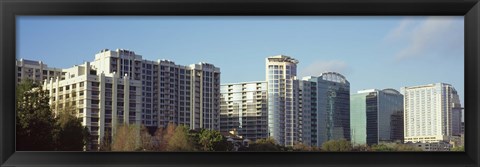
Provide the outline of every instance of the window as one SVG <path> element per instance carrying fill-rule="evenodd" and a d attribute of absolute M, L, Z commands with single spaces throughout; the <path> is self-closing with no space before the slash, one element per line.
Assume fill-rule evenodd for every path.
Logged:
<path fill-rule="evenodd" d="M 99 86 L 99 82 L 92 82 L 92 86 L 98 87 Z"/>

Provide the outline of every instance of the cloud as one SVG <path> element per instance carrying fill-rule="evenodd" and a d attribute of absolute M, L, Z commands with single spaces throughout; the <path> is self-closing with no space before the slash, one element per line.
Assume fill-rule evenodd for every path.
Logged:
<path fill-rule="evenodd" d="M 458 22 L 455 17 L 440 17 L 428 17 L 427 19 L 419 21 L 415 19 L 409 18 L 401 21 L 400 24 L 387 34 L 385 38 L 387 42 L 405 42 L 406 44 L 395 56 L 396 60 L 404 60 L 412 58 L 417 58 L 423 56 L 428 56 L 463 55 L 458 53 L 463 50 L 463 26 L 462 22 Z"/>
<path fill-rule="evenodd" d="M 300 77 L 309 76 L 318 76 L 323 73 L 326 72 L 337 72 L 343 75 L 347 74 L 351 71 L 349 66 L 343 61 L 335 60 L 319 61 L 321 60 L 310 63 L 307 67 L 306 67 L 299 71 Z"/>
<path fill-rule="evenodd" d="M 414 23 L 413 20 L 409 19 L 403 19 L 397 27 L 390 31 L 390 32 L 385 38 L 385 40 L 389 41 L 393 41 L 398 39 L 405 35 L 405 34 L 409 32 L 407 32 L 409 27 Z"/>

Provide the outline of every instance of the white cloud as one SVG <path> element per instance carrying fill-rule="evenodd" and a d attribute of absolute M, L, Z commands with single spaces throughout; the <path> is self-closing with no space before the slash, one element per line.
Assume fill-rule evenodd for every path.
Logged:
<path fill-rule="evenodd" d="M 344 61 L 334 60 L 330 60 L 326 61 L 316 61 L 311 63 L 306 67 L 299 71 L 300 77 L 309 76 L 318 76 L 322 73 L 327 72 L 337 72 L 343 75 L 344 75 L 350 72 L 350 69 L 348 65 Z"/>
<path fill-rule="evenodd" d="M 388 41 L 392 41 L 400 38 L 406 34 L 408 33 L 408 28 L 414 23 L 413 20 L 409 19 L 403 19 L 398 26 L 391 31 L 390 32 L 386 37 L 385 39 Z"/>
<path fill-rule="evenodd" d="M 403 60 L 416 57 L 428 55 L 439 56 L 448 55 L 454 53 L 460 49 L 463 49 L 463 24 L 455 21 L 455 17 L 440 17 L 428 17 L 426 20 L 418 22 L 410 18 L 404 20 L 386 36 L 387 43 L 395 40 L 400 41 L 406 40 L 404 41 L 408 44 L 398 52 L 394 57 L 398 60 Z"/>

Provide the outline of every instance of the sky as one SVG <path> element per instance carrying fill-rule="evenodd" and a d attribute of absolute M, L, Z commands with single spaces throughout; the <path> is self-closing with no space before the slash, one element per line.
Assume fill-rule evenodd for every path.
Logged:
<path fill-rule="evenodd" d="M 459 93 L 462 105 L 464 100 L 464 16 L 261 16 L 147 16 L 137 17 L 115 16 L 18 16 L 17 21 L 17 59 L 41 60 L 50 67 L 67 68 L 93 60 L 96 53 L 103 49 L 114 50 L 118 48 L 131 50 L 148 60 L 169 59 L 177 64 L 186 65 L 202 62 L 212 63 L 221 69 L 221 84 L 229 83 L 265 80 L 265 57 L 283 54 L 299 60 L 297 69 L 299 78 L 306 76 L 317 76 L 323 72 L 329 71 L 338 72 L 344 75 L 350 83 L 352 94 L 364 89 L 378 89 L 393 88 L 398 90 L 402 87 L 442 82 L 452 84 Z"/>

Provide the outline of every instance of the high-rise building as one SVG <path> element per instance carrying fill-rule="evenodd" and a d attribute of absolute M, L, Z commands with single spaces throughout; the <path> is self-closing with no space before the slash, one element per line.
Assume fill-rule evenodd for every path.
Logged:
<path fill-rule="evenodd" d="M 302 116 L 305 118 L 301 118 L 303 124 L 307 123 L 304 119 L 310 120 L 311 127 L 316 125 L 316 127 L 312 127 L 311 132 L 308 131 L 309 125 L 302 125 L 302 136 L 307 136 L 301 140 L 305 143 L 309 143 L 309 141 L 305 141 L 309 133 L 311 133 L 311 140 L 312 145 L 321 146 L 325 141 L 343 139 L 350 140 L 351 136 L 350 131 L 350 84 L 344 76 L 335 72 L 326 72 L 317 77 L 312 76 L 303 78 L 302 103 Z M 307 100 L 307 96 L 304 96 L 309 88 L 310 90 L 310 104 Z M 309 87 L 305 82 L 306 81 L 311 82 Z M 316 89 L 311 89 L 312 85 L 316 85 Z M 310 112 L 307 106 L 305 105 L 310 105 Z M 312 93 L 312 91 L 316 91 L 316 93 Z M 311 106 L 316 104 L 316 107 Z M 317 101 L 313 103 L 312 101 Z"/>
<path fill-rule="evenodd" d="M 128 75 L 122 76 L 116 73 L 104 73 L 88 62 L 84 64 L 76 66 L 65 70 L 66 74 L 63 80 L 57 77 L 55 80 L 51 79 L 44 83 L 44 89 L 48 90 L 50 97 L 50 105 L 56 114 L 66 108 L 74 109 L 78 117 L 82 119 L 82 124 L 88 128 L 92 137 L 92 149 L 96 149 L 100 143 L 101 139 L 106 135 L 105 132 L 115 132 L 117 125 L 126 124 L 135 124 L 140 125 L 141 121 L 141 82 L 136 80 L 131 80 Z"/>
<path fill-rule="evenodd" d="M 16 61 L 16 65 L 17 67 L 16 72 L 17 78 L 16 82 L 18 83 L 25 79 L 30 79 L 39 83 L 41 83 L 45 80 L 48 79 L 54 79 L 57 77 L 64 79 L 64 74 L 66 73 L 61 71 L 63 69 L 47 67 L 49 66 L 41 61 L 37 61 L 22 59 Z"/>
<path fill-rule="evenodd" d="M 220 69 L 211 64 L 205 63 L 193 64 L 189 66 L 176 65 L 174 62 L 166 60 L 151 61 L 142 59 L 142 56 L 136 54 L 132 51 L 120 49 L 114 51 L 106 49 L 96 54 L 94 61 L 66 69 L 61 70 L 63 73 L 62 77 L 52 78 L 45 82 L 44 88 L 50 91 L 51 103 L 56 112 L 67 104 L 77 106 L 78 116 L 83 119 L 83 125 L 89 128 L 94 138 L 94 143 L 99 144 L 100 140 L 107 131 L 115 132 L 115 127 L 123 123 L 140 124 L 153 128 L 164 127 L 170 122 L 187 126 L 191 129 L 197 129 L 201 128 L 219 130 L 220 96 Z"/>
<path fill-rule="evenodd" d="M 459 100 L 458 94 L 454 94 L 452 95 L 457 97 L 453 97 L 452 102 L 453 102 L 452 111 L 452 135 L 455 136 L 460 136 L 462 133 L 461 125 L 462 121 L 462 111 L 463 109 Z"/>
<path fill-rule="evenodd" d="M 404 128 L 405 132 L 404 134 L 405 142 L 411 142 L 415 143 L 418 142 L 427 143 L 444 141 L 448 143 L 450 136 L 453 136 L 452 129 L 452 111 L 460 105 L 457 92 L 452 85 L 443 83 L 434 83 L 436 84 L 421 85 L 419 86 L 403 87 L 402 92 L 404 95 Z"/>
<path fill-rule="evenodd" d="M 374 89 L 358 91 L 358 93 L 350 96 L 350 121 L 352 140 L 352 144 L 357 145 L 361 145 L 366 144 L 370 145 L 377 144 L 382 141 L 393 141 L 398 139 L 401 134 L 400 132 L 398 119 L 399 113 L 403 113 L 403 95 L 393 89 L 386 89 L 382 90 Z"/>
<path fill-rule="evenodd" d="M 267 106 L 267 84 L 264 80 L 259 82 L 250 82 L 234 83 L 221 85 L 221 95 L 222 93 L 221 101 L 220 124 L 220 131 L 225 132 L 236 131 L 238 136 L 254 141 L 258 139 L 267 138 L 268 136 L 268 130 L 267 117 L 268 113 Z"/>
<path fill-rule="evenodd" d="M 283 55 L 277 55 L 277 56 L 266 57 L 266 80 L 268 84 L 268 130 L 269 136 L 276 140 L 280 145 L 289 146 L 293 146 L 294 142 L 298 140 L 297 130 L 298 104 L 297 94 L 298 92 L 298 80 L 296 80 L 297 74 L 297 66 L 298 62 L 296 59 Z"/>
<path fill-rule="evenodd" d="M 299 81 L 299 108 L 298 113 L 299 121 L 299 125 L 298 129 L 299 133 L 299 142 L 309 146 L 319 146 L 318 140 L 318 132 L 323 131 L 324 130 L 317 129 L 318 123 L 317 125 L 318 120 L 317 113 L 317 83 L 315 82 L 307 81 L 305 77 L 304 79 Z"/>

